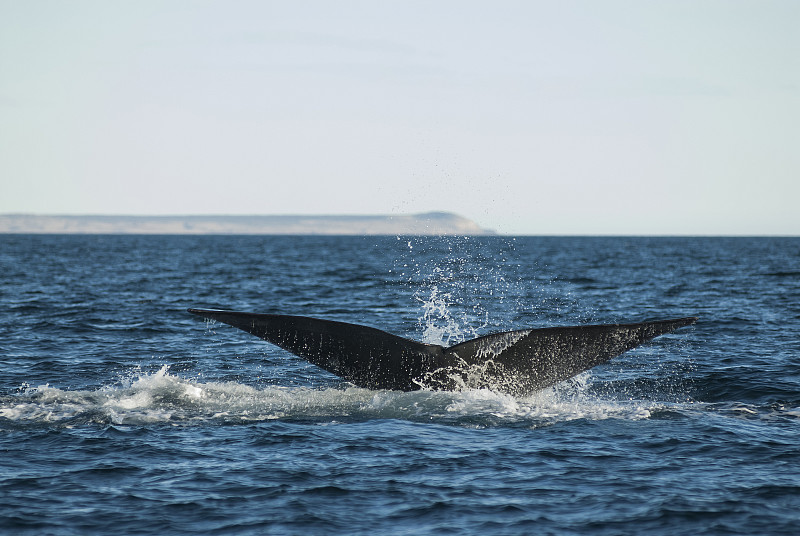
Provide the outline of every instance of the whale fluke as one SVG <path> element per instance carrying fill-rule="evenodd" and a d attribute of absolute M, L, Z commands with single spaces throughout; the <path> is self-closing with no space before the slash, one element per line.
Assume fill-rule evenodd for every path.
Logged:
<path fill-rule="evenodd" d="M 264 314 L 220 310 L 188 309 L 190 313 L 234 326 L 280 347 L 360 387 L 371 389 L 410 391 L 421 389 L 452 390 L 462 387 L 486 387 L 513 394 L 525 394 L 557 384 L 658 336 L 695 323 L 696 317 L 626 324 L 592 325 L 519 330 L 489 334 L 447 348 L 418 342 L 367 326 L 301 316 Z"/>

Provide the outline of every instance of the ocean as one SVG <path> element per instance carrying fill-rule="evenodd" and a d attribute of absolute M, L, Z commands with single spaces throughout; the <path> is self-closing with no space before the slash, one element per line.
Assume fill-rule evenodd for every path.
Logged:
<path fill-rule="evenodd" d="M 20 535 L 234 534 L 238 535 L 655 534 L 800 534 L 800 238 L 643 237 L 453 237 L 0 235 L 0 533 Z M 698 324 L 658 338 L 555 387 L 520 398 L 486 389 L 404 392 L 363 390 L 242 331 L 186 313 L 192 307 L 312 316 L 367 325 L 406 337 L 447 346 L 494 331 L 699 316 Z"/>

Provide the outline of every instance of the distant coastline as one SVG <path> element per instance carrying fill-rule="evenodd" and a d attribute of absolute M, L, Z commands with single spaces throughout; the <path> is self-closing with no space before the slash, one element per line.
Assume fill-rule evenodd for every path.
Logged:
<path fill-rule="evenodd" d="M 276 235 L 487 235 L 495 232 L 481 227 L 473 221 L 456 214 L 444 212 L 432 212 L 419 214 L 391 215 L 189 215 L 142 216 L 138 215 L 56 215 L 0 214 L 0 234 L 190 234 L 197 235 L 210 234 L 233 235 L 237 234 Z"/>

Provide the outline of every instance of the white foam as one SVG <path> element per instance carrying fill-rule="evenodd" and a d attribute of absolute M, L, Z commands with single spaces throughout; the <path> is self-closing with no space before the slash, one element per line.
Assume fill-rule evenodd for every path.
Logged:
<path fill-rule="evenodd" d="M 92 391 L 63 390 L 46 385 L 24 388 L 20 394 L 0 399 L 0 417 L 16 422 L 45 423 L 95 422 L 121 424 L 171 423 L 188 424 L 217 420 L 230 421 L 259 421 L 279 419 L 394 419 L 417 420 L 486 426 L 523 423 L 535 427 L 566 420 L 619 418 L 638 419 L 649 417 L 651 409 L 639 402 L 623 402 L 599 400 L 586 395 L 586 373 L 581 382 L 573 382 L 558 389 L 550 389 L 520 398 L 486 389 L 470 389 L 454 392 L 420 390 L 414 392 L 372 391 L 355 387 L 321 389 L 273 386 L 259 387 L 233 382 L 206 382 L 174 375 L 165 366 L 155 373 L 141 373 L 119 383 Z"/>

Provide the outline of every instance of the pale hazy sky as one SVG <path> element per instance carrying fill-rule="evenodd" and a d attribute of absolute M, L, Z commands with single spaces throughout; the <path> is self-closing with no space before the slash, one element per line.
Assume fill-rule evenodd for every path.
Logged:
<path fill-rule="evenodd" d="M 375 214 L 451 210 L 506 234 L 800 234 L 800 0 L 641 1 L 238 1 L 76 1 L 0 0 L 0 213 L 127 214 Z"/>

